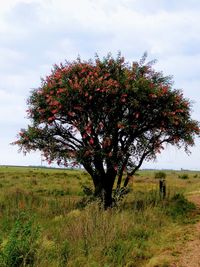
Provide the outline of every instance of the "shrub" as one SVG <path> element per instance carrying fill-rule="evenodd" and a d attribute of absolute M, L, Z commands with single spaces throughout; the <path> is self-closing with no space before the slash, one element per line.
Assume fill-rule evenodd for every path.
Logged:
<path fill-rule="evenodd" d="M 189 176 L 187 174 L 184 174 L 177 176 L 181 179 L 189 179 Z"/>
<path fill-rule="evenodd" d="M 177 193 L 179 194 L 175 194 L 171 200 L 167 208 L 167 213 L 174 219 L 182 219 L 183 223 L 187 216 L 190 212 L 195 210 L 196 207 L 194 203 L 189 202 L 184 196 L 183 194 Z"/>
<path fill-rule="evenodd" d="M 28 219 L 26 213 L 21 213 L 18 218 L 13 227 L 10 233 L 6 242 L 1 242 L 0 259 L 0 267 L 10 267 L 29 266 L 33 266 L 34 260 L 38 245 L 37 241 L 39 236 L 39 228 L 33 225 L 33 219 Z"/>
<path fill-rule="evenodd" d="M 155 179 L 165 179 L 166 177 L 166 173 L 162 171 L 158 171 L 160 172 L 156 172 L 155 175 Z"/>

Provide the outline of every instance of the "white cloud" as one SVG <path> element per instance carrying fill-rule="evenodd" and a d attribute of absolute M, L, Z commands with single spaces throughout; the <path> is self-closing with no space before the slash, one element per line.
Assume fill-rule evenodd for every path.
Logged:
<path fill-rule="evenodd" d="M 34 70 L 28 71 L 22 71 L 22 72 L 18 74 L 16 69 L 16 73 L 15 74 L 7 72 L 5 73 L 0 73 L 0 89 L 8 92 L 13 93 L 16 95 L 24 95 L 24 97 L 27 97 L 31 89 L 36 88 L 39 86 L 40 82 L 40 75 L 39 71 Z M 12 72 L 14 72 L 13 69 Z"/>
<path fill-rule="evenodd" d="M 0 73 L 7 71 L 14 70 L 14 66 L 19 66 L 16 68 L 20 68 L 20 65 L 22 65 L 26 59 L 26 55 L 21 51 L 16 50 L 9 48 L 4 47 L 0 47 L 0 56 L 1 60 L 0 69 Z"/>
<path fill-rule="evenodd" d="M 18 124 L 19 126 L 23 121 L 24 116 L 25 118 L 25 104 L 23 98 L 17 94 L 6 92 L 2 90 L 0 90 L 0 122 L 1 126 L 6 126 Z"/>
<path fill-rule="evenodd" d="M 31 89 L 40 86 L 40 78 L 49 73 L 53 64 L 76 58 L 78 54 L 85 59 L 93 58 L 95 51 L 102 57 L 108 52 L 116 54 L 118 50 L 130 61 L 139 59 L 143 52 L 147 50 L 150 59 L 155 58 L 159 60 L 156 68 L 163 70 L 166 75 L 170 74 L 174 75 L 175 87 L 183 88 L 185 95 L 195 101 L 193 114 L 197 120 L 200 115 L 200 95 L 199 91 L 200 81 L 199 73 L 200 65 L 200 22 L 199 13 L 200 3 L 196 0 L 186 1 L 168 0 L 118 0 L 114 1 L 100 0 L 76 0 L 72 1 L 60 0 L 8 0 L 1 1 L 0 18 L 0 32 L 1 36 L 0 51 L 0 120 L 5 130 L 1 133 L 0 140 L 4 140 L 3 137 L 12 139 L 16 132 L 27 123 L 25 119 L 26 100 Z M 180 157 L 180 162 L 175 162 L 170 164 L 180 166 L 185 162 L 192 167 L 196 161 L 197 152 L 191 158 Z M 3 150 L 5 155 L 0 162 L 9 162 L 9 154 L 12 148 L 6 146 L 4 141 Z M 12 162 L 24 162 L 14 149 Z M 161 167 L 166 164 L 166 157 L 162 155 L 156 164 Z M 198 146 L 195 151 L 200 151 Z M 7 148 L 9 153 L 5 154 Z"/>

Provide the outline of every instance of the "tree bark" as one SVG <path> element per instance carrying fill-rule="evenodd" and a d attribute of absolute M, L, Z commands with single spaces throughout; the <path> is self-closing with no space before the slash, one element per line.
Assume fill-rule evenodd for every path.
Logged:
<path fill-rule="evenodd" d="M 103 176 L 97 176 L 93 177 L 93 180 L 95 189 L 94 193 L 95 197 L 99 197 L 103 204 L 105 209 L 112 207 L 113 203 L 112 192 L 115 179 L 116 175 L 112 175 L 109 173 L 108 173 Z"/>

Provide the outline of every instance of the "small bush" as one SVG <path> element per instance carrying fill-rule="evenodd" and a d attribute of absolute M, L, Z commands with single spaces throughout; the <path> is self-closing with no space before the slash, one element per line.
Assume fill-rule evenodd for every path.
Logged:
<path fill-rule="evenodd" d="M 70 245 L 68 241 L 66 240 L 65 240 L 62 245 L 61 247 L 60 254 L 60 260 L 59 267 L 63 267 L 67 266 L 68 260 L 69 260 L 70 252 Z"/>
<path fill-rule="evenodd" d="M 171 200 L 167 208 L 167 213 L 174 219 L 183 219 L 187 218 L 188 213 L 195 210 L 196 208 L 195 204 L 188 201 L 184 196 L 185 195 L 180 194 L 176 194 Z"/>
<path fill-rule="evenodd" d="M 124 198 L 131 190 L 130 188 L 123 187 L 121 188 L 117 189 L 119 188 L 113 190 L 113 204 L 114 206 L 118 206 Z"/>
<path fill-rule="evenodd" d="M 84 184 L 81 184 L 81 188 L 82 188 L 83 195 L 88 196 L 93 196 L 94 192 L 92 188 Z"/>
<path fill-rule="evenodd" d="M 184 174 L 177 176 L 181 179 L 189 179 L 189 176 L 187 174 Z"/>
<path fill-rule="evenodd" d="M 155 175 L 155 179 L 165 179 L 166 177 L 166 173 L 162 171 L 158 171 L 160 172 L 156 172 Z"/>
<path fill-rule="evenodd" d="M 0 267 L 10 267 L 29 266 L 33 266 L 34 260 L 38 245 L 37 241 L 39 236 L 39 231 L 38 227 L 34 227 L 32 219 L 27 219 L 26 213 L 21 213 L 14 226 L 10 233 L 6 242 L 1 242 L 0 251 Z"/>
<path fill-rule="evenodd" d="M 49 190 L 47 191 L 47 195 L 51 195 L 56 197 L 59 196 L 57 197 L 62 196 L 71 195 L 72 193 L 70 189 L 70 188 L 65 189 L 67 190 L 60 189 L 62 190 L 57 189 Z"/>

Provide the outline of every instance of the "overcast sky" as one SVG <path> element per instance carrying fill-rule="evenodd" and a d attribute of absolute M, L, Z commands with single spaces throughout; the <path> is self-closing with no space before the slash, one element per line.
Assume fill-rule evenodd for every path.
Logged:
<path fill-rule="evenodd" d="M 119 50 L 129 62 L 139 60 L 146 50 L 150 59 L 157 59 L 156 69 L 161 70 L 167 75 L 173 75 L 175 83 L 174 87 L 183 90 L 185 96 L 193 100 L 193 118 L 200 120 L 200 0 L 114 0 L 29 0 L 0 0 L 0 123 L 1 127 L 0 136 L 0 165 L 6 164 L 23 165 L 40 165 L 40 153 L 31 153 L 25 157 L 17 152 L 17 148 L 10 145 L 12 141 L 16 140 L 16 136 L 20 129 L 26 127 L 28 123 L 26 116 L 26 100 L 32 88 L 37 88 L 40 84 L 40 78 L 49 74 L 53 64 L 75 59 L 79 55 L 84 59 L 93 58 L 96 52 L 102 57 L 111 51 L 114 57 Z M 157 168 L 190 169 L 200 169 L 200 143 L 197 139 L 195 147 L 191 149 L 191 155 L 187 156 L 182 150 L 168 148 L 159 155 L 157 161 L 144 164 L 143 167 Z"/>

